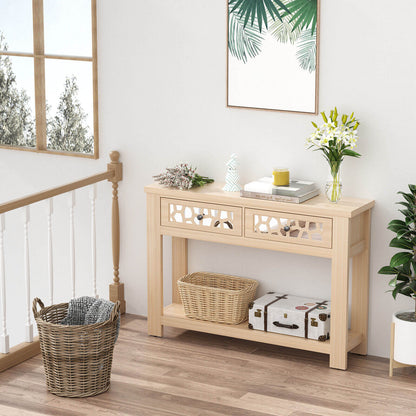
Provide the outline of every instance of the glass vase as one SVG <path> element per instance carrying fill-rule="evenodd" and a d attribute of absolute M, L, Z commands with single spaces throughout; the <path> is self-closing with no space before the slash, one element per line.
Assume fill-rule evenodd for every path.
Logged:
<path fill-rule="evenodd" d="M 342 185 L 340 171 L 340 167 L 333 169 L 331 166 L 330 179 L 326 183 L 325 189 L 325 193 L 329 201 L 333 203 L 337 203 L 341 198 L 342 190 Z"/>

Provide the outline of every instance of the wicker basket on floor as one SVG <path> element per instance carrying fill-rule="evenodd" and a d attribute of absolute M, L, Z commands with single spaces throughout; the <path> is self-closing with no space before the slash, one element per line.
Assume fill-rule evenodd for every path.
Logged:
<path fill-rule="evenodd" d="M 110 319 L 104 322 L 88 325 L 77 325 L 71 326 L 59 324 L 67 316 L 68 303 L 57 304 L 45 308 L 41 299 L 35 298 L 33 302 L 33 313 L 38 327 L 41 352 L 46 376 L 47 390 L 56 395 L 66 397 L 84 397 L 93 396 L 107 391 L 110 385 L 110 379 L 114 345 L 116 337 L 117 325 L 119 315 L 120 301 L 116 303 L 112 311 Z M 41 311 L 37 311 L 37 303 L 41 307 Z"/>
<path fill-rule="evenodd" d="M 228 275 L 203 272 L 198 272 L 186 275 L 178 280 L 178 288 L 185 311 L 187 317 L 203 320 L 229 324 L 238 324 L 248 319 L 248 304 L 255 299 L 258 282 L 252 279 L 244 278 Z"/>

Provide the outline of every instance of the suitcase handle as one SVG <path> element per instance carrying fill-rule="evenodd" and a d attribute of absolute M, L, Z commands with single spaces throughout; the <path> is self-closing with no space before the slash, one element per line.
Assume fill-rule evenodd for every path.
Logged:
<path fill-rule="evenodd" d="M 276 321 L 272 323 L 274 324 L 272 325 L 276 325 L 274 326 L 290 329 L 298 329 L 299 327 L 298 325 L 294 324 L 291 325 L 279 323 L 280 322 Z"/>

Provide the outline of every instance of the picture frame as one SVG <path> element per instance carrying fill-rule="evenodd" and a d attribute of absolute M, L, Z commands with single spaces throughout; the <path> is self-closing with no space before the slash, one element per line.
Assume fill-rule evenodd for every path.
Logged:
<path fill-rule="evenodd" d="M 288 112 L 306 114 L 319 114 L 319 54 L 320 32 L 320 0 L 227 0 L 227 90 L 226 97 L 227 107 Z M 287 8 L 278 8 L 279 4 Z M 257 3 L 254 9 L 252 3 Z"/>

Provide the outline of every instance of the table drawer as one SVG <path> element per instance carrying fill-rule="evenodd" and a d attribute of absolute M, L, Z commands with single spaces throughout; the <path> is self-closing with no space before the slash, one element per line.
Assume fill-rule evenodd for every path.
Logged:
<path fill-rule="evenodd" d="M 245 237 L 269 240 L 273 240 L 298 244 L 330 248 L 332 247 L 332 219 L 328 218 L 307 216 L 308 215 L 297 215 L 290 213 L 269 211 L 250 209 L 245 209 Z"/>
<path fill-rule="evenodd" d="M 161 198 L 161 225 L 188 229 L 240 236 L 242 235 L 242 208 L 230 206 L 204 203 L 205 202 L 196 202 L 190 201 Z"/>

